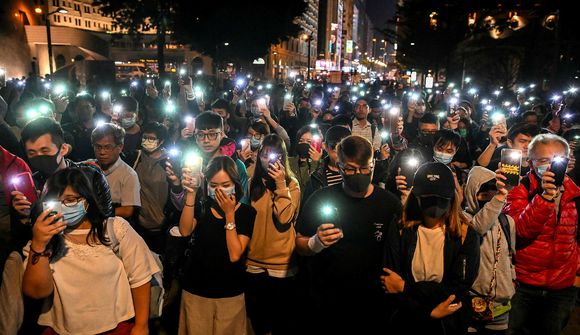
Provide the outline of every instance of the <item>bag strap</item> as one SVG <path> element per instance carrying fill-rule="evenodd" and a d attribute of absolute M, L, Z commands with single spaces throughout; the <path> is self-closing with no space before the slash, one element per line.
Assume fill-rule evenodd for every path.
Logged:
<path fill-rule="evenodd" d="M 142 152 L 142 150 L 137 150 L 137 155 L 136 159 L 133 164 L 132 168 L 134 169 L 132 170 L 135 170 L 139 162 Z"/>
<path fill-rule="evenodd" d="M 502 229 L 501 224 L 499 228 L 498 226 L 498 236 L 497 240 L 495 253 L 494 258 L 494 262 L 492 271 L 492 275 L 488 296 L 491 296 L 497 286 L 496 273 L 497 275 L 497 266 L 498 266 L 501 249 L 501 243 Z"/>
<path fill-rule="evenodd" d="M 513 264 L 513 252 L 511 240 L 511 231 L 508 216 L 504 213 L 500 213 L 499 217 L 498 218 L 500 222 L 500 225 L 505 236 L 508 247 L 509 255 L 512 262 Z"/>

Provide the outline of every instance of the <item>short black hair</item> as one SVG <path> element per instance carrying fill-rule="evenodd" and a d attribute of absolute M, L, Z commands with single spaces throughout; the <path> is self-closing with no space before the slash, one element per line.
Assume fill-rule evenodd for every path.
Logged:
<path fill-rule="evenodd" d="M 213 109 L 224 109 L 229 115 L 230 113 L 230 103 L 228 103 L 225 99 L 221 98 L 217 98 L 212 104 L 211 107 Z"/>
<path fill-rule="evenodd" d="M 441 130 L 437 131 L 434 137 L 434 145 L 437 146 L 445 146 L 445 145 L 450 143 L 456 147 L 457 148 L 459 148 L 461 141 L 461 136 L 457 133 L 451 130 L 447 129 L 439 129 Z"/>
<path fill-rule="evenodd" d="M 106 123 L 99 126 L 94 129 L 91 135 L 91 142 L 93 145 L 98 141 L 102 139 L 107 136 L 112 136 L 114 141 L 116 145 L 120 145 L 124 144 L 125 130 L 121 127 L 115 124 L 111 123 Z"/>
<path fill-rule="evenodd" d="M 162 124 L 158 122 L 150 122 L 146 124 L 145 124 L 142 130 L 142 134 L 149 133 L 154 133 L 157 137 L 159 141 L 163 141 L 166 142 L 169 137 L 169 133 L 167 128 Z"/>
<path fill-rule="evenodd" d="M 263 134 L 261 135 L 266 135 L 270 134 L 270 129 L 267 123 L 261 119 L 254 119 L 250 121 L 250 126 L 248 126 L 258 133 Z"/>
<path fill-rule="evenodd" d="M 33 120 L 26 124 L 22 131 L 21 136 L 22 143 L 24 144 L 29 141 L 33 142 L 43 135 L 47 134 L 51 135 L 52 142 L 59 148 L 65 143 L 64 138 L 64 133 L 62 128 L 58 122 L 51 118 L 47 117 L 40 117 L 34 120 Z"/>
<path fill-rule="evenodd" d="M 529 110 L 525 112 L 522 115 L 522 119 L 524 120 L 529 116 L 535 116 L 539 118 L 537 113 L 532 110 Z"/>
<path fill-rule="evenodd" d="M 218 114 L 210 111 L 207 111 L 200 114 L 196 119 L 195 125 L 197 130 L 219 129 L 223 131 L 223 121 L 222 117 Z"/>
<path fill-rule="evenodd" d="M 337 152 L 339 161 L 345 163 L 346 160 L 349 160 L 359 165 L 363 166 L 367 164 L 369 160 L 373 159 L 373 149 L 372 145 L 366 138 L 354 135 L 352 135 L 343 139 L 337 146 Z"/>
<path fill-rule="evenodd" d="M 121 106 L 123 111 L 129 112 L 133 112 L 138 113 L 139 109 L 139 104 L 137 100 L 135 98 L 127 96 L 122 96 L 118 98 L 117 98 L 114 103 L 115 105 L 119 105 Z"/>
<path fill-rule="evenodd" d="M 522 134 L 529 136 L 533 138 L 534 137 L 540 133 L 540 130 L 538 126 L 530 124 L 524 123 L 520 123 L 513 125 L 508 131 L 507 138 L 511 141 L 513 142 L 517 136 L 517 135 Z"/>
<path fill-rule="evenodd" d="M 330 123 L 334 126 L 351 126 L 351 119 L 347 116 L 343 114 L 340 114 L 333 118 L 332 122 Z"/>
<path fill-rule="evenodd" d="M 426 113 L 419 119 L 419 123 L 428 124 L 434 124 L 438 125 L 439 123 L 439 119 L 435 114 L 431 113 Z"/>
<path fill-rule="evenodd" d="M 322 139 L 322 133 L 319 127 L 311 127 L 309 124 L 298 129 L 296 136 L 296 141 L 299 141 L 303 134 L 304 135 L 305 133 L 309 133 L 312 135 L 317 135 L 321 137 Z"/>

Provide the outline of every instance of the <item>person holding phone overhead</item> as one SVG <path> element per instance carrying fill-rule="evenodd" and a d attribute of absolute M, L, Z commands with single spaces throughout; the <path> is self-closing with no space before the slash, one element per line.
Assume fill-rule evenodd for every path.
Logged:
<path fill-rule="evenodd" d="M 322 135 L 318 127 L 304 126 L 298 130 L 297 135 L 298 142 L 295 147 L 295 156 L 289 158 L 290 165 L 299 182 L 301 190 L 305 189 L 307 183 L 309 182 L 311 173 L 315 171 L 318 167 L 323 154 L 321 146 L 322 140 Z"/>
<path fill-rule="evenodd" d="M 297 224 L 296 248 L 300 255 L 305 256 L 299 272 L 301 311 L 305 324 L 314 325 L 310 332 L 320 334 L 345 333 L 346 329 L 351 330 L 356 329 L 360 333 L 374 333 L 379 329 L 384 329 L 391 308 L 381 288 L 379 278 L 383 264 L 383 257 L 387 232 L 390 225 L 395 225 L 401 210 L 399 201 L 393 194 L 371 184 L 374 167 L 372 144 L 365 138 L 358 136 L 347 136 L 335 146 L 339 161 L 336 164 L 342 177 L 342 182 L 316 191 L 307 199 L 301 210 Z M 321 315 L 333 317 L 333 322 L 318 321 Z M 303 329 L 300 333 L 308 333 Z"/>
<path fill-rule="evenodd" d="M 565 174 L 567 161 L 570 151 L 567 141 L 559 136 L 552 134 L 540 134 L 533 138 L 528 149 L 529 155 L 528 159 L 532 170 L 521 180 L 520 185 L 512 189 L 508 194 L 504 212 L 514 218 L 516 227 L 517 248 L 516 277 L 519 284 L 513 297 L 509 323 L 509 334 L 560 334 L 566 325 L 571 311 L 574 306 L 577 290 L 580 285 L 580 250 L 577 239 L 580 188 Z"/>
<path fill-rule="evenodd" d="M 294 252 L 296 235 L 294 226 L 300 205 L 300 187 L 289 166 L 287 150 L 283 140 L 278 135 L 270 134 L 265 137 L 258 152 L 258 160 L 250 186 L 251 205 L 257 212 L 251 241 L 248 248 L 247 263 L 247 279 L 246 302 L 248 315 L 255 334 L 260 335 L 269 333 L 276 334 L 294 334 L 292 328 L 295 323 L 294 315 L 296 311 L 295 300 L 295 277 L 297 270 Z"/>

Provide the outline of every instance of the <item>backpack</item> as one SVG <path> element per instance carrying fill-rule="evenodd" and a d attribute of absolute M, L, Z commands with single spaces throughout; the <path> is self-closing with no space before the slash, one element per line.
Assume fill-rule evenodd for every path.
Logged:
<path fill-rule="evenodd" d="M 162 310 L 164 303 L 164 297 L 165 291 L 163 285 L 163 278 L 162 274 L 163 268 L 159 255 L 151 251 L 150 251 L 161 271 L 154 274 L 151 279 L 150 298 L 150 313 L 149 318 L 151 319 L 160 317 L 162 314 Z M 112 223 L 114 218 L 108 218 L 106 226 L 106 232 L 111 244 L 111 248 L 119 259 L 122 260 L 119 254 L 119 242 L 116 237 L 114 232 L 114 228 Z"/>

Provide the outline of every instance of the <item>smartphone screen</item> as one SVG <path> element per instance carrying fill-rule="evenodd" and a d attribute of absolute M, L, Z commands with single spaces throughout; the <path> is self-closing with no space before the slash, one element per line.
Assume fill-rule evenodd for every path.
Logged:
<path fill-rule="evenodd" d="M 342 228 L 338 222 L 338 209 L 335 207 L 330 205 L 326 205 L 321 208 L 322 219 L 321 223 L 332 223 L 335 227 L 336 228 L 342 229 Z"/>
<path fill-rule="evenodd" d="M 315 149 L 319 152 L 321 151 L 321 144 L 322 140 L 320 136 L 318 135 L 314 135 L 312 136 L 312 140 L 311 142 Z"/>
<path fill-rule="evenodd" d="M 521 167 L 522 151 L 515 149 L 502 149 L 501 154 L 501 166 L 502 174 L 506 177 L 505 184 L 514 187 L 519 185 L 520 181 Z"/>
<path fill-rule="evenodd" d="M 12 184 L 15 191 L 22 192 L 31 203 L 35 203 L 38 199 L 37 192 L 30 172 L 24 172 L 19 174 L 18 174 L 12 178 Z"/>
<path fill-rule="evenodd" d="M 567 168 L 569 160 L 567 157 L 557 156 L 552 161 L 549 171 L 554 173 L 555 175 L 554 179 L 555 179 L 554 185 L 558 187 L 562 186 L 564 178 Z"/>
<path fill-rule="evenodd" d="M 289 105 L 291 102 L 292 104 L 293 98 L 292 94 L 286 94 L 284 98 L 284 104 L 283 106 L 285 107 Z"/>

